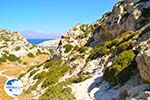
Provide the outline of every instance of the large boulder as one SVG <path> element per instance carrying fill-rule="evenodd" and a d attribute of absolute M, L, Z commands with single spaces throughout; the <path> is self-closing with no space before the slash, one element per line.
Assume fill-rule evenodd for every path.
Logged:
<path fill-rule="evenodd" d="M 139 53 L 136 58 L 137 66 L 139 70 L 140 75 L 143 80 L 147 82 L 150 82 L 150 26 L 148 23 L 147 28 L 145 26 L 143 29 L 142 34 L 138 40 L 139 44 L 138 46 L 139 50 Z"/>
<path fill-rule="evenodd" d="M 137 55 L 136 60 L 139 70 L 141 77 L 144 81 L 149 82 L 150 82 L 150 48 L 150 44 L 147 44 L 149 47 L 148 47 L 143 50 Z"/>

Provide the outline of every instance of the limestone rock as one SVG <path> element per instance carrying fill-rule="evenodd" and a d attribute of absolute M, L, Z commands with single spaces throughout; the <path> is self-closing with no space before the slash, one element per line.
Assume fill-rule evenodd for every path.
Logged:
<path fill-rule="evenodd" d="M 25 56 L 29 53 L 33 53 L 31 54 L 36 55 L 38 53 L 45 53 L 49 54 L 49 51 L 38 46 L 30 44 L 19 32 L 15 32 L 3 29 L 0 29 L 0 57 L 4 58 L 4 56 L 14 55 L 15 56 L 19 58 Z"/>
<path fill-rule="evenodd" d="M 134 31 L 138 28 L 139 28 L 149 22 L 150 1 L 148 0 L 144 1 L 140 0 L 122 0 L 114 6 L 112 11 L 103 15 L 103 16 L 100 20 L 100 24 L 96 31 L 93 34 L 93 41 L 90 42 L 92 42 L 91 45 L 95 44 L 96 45 L 103 43 L 105 40 L 109 40 L 116 37 L 117 36 L 121 34 L 126 31 Z"/>
<path fill-rule="evenodd" d="M 136 58 L 136 62 L 137 62 L 140 74 L 143 80 L 147 82 L 150 82 L 150 48 L 148 47 L 146 48 L 139 53 Z M 150 44 L 146 44 L 149 46 L 150 46 Z"/>
<path fill-rule="evenodd" d="M 101 100 L 129 100 L 133 99 L 137 100 L 144 99 L 149 96 L 149 84 L 145 84 L 144 82 L 150 82 L 150 44 L 149 40 L 150 36 L 149 30 L 150 22 L 149 24 L 150 17 L 149 13 L 150 9 L 150 0 L 122 0 L 114 6 L 112 11 L 104 14 L 102 18 L 90 24 L 78 24 L 72 28 L 60 38 L 60 41 L 57 48 L 57 52 L 60 54 L 61 58 L 57 60 L 57 56 L 50 57 L 56 61 L 61 59 L 62 63 L 66 64 L 72 69 L 66 73 L 59 79 L 57 83 L 70 79 L 73 75 L 81 77 L 79 79 L 77 78 L 74 82 L 70 83 L 70 87 L 73 89 L 72 91 L 77 100 L 94 100 L 92 99 Z M 106 68 L 110 68 L 114 63 L 119 54 L 126 50 L 131 50 L 136 56 L 137 54 L 136 60 L 138 68 L 140 73 L 137 72 L 136 63 L 134 67 L 130 78 L 128 78 L 129 74 L 121 74 L 119 71 L 119 75 L 123 77 L 120 78 L 127 78 L 127 81 L 123 81 L 124 84 L 117 84 L 117 86 L 114 86 L 107 82 L 103 79 L 103 75 Z M 33 80 L 33 76 L 28 80 L 31 71 L 33 71 L 37 74 L 43 71 L 47 72 L 49 70 L 44 69 L 45 63 L 29 71 L 25 75 L 22 79 L 27 82 L 26 86 L 26 90 L 28 90 L 30 85 L 35 84 L 37 80 Z M 131 65 L 127 63 L 132 59 L 128 59 L 123 62 L 119 61 L 123 59 L 118 59 L 116 64 L 118 64 L 121 68 L 123 64 L 130 66 Z M 97 56 L 93 59 L 88 59 L 93 49 Z M 110 51 L 100 57 L 102 51 Z M 120 45 L 121 51 L 119 53 L 115 53 Z M 83 80 L 85 75 L 89 75 L 88 79 Z M 102 45 L 107 40 L 107 46 Z M 126 53 L 120 57 L 126 58 Z M 135 63 L 135 59 L 133 59 L 130 63 Z M 38 94 L 38 92 L 34 90 L 34 94 Z M 96 48 L 96 46 L 103 46 L 100 48 Z M 118 69 L 114 67 L 114 70 L 120 70 L 118 67 Z M 129 70 L 122 70 L 121 72 L 128 71 Z M 116 41 L 110 40 L 116 38 Z M 45 94 L 41 91 L 41 95 Z M 119 78 L 115 78 L 119 81 Z M 41 89 L 44 91 L 44 88 Z M 139 74 L 141 77 L 140 79 Z"/>
<path fill-rule="evenodd" d="M 131 99 L 136 100 L 148 100 L 148 97 L 150 97 L 150 91 L 146 91 L 150 89 L 150 84 L 143 84 L 138 86 L 137 86 L 129 90 L 128 91 L 128 97 L 126 97 L 126 100 L 133 100 Z"/>

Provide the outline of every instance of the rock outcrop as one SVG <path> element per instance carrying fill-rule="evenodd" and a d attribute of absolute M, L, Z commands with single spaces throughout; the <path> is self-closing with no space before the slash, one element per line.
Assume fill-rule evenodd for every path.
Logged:
<path fill-rule="evenodd" d="M 145 32 L 144 30 L 144 34 L 139 38 L 139 43 L 140 41 L 139 47 L 140 51 L 136 58 L 136 62 L 137 62 L 140 74 L 143 80 L 147 82 L 150 82 L 150 72 L 149 74 L 150 70 L 150 29 L 149 31 L 150 27 L 150 25 Z"/>
<path fill-rule="evenodd" d="M 139 28 L 143 26 L 143 25 L 148 23 L 149 21 L 150 1 L 148 0 L 122 0 L 114 6 L 112 12 L 109 12 L 103 15 L 102 19 L 100 19 L 100 24 L 93 34 L 93 38 L 91 42 L 91 45 L 95 45 L 102 44 L 105 40 L 109 40 L 121 34 L 126 31 L 134 31 Z"/>
<path fill-rule="evenodd" d="M 150 35 L 149 31 L 150 27 L 150 0 L 122 0 L 114 6 L 112 11 L 104 14 L 102 18 L 90 24 L 78 24 L 61 37 L 55 56 L 56 59 L 51 59 L 55 57 L 53 57 L 40 65 L 32 68 L 20 78 L 25 82 L 29 77 L 29 81 L 25 83 L 27 84 L 25 90 L 29 91 L 33 93 L 32 97 L 38 99 L 36 98 L 44 99 L 42 98 L 61 99 L 67 99 L 88 100 L 133 100 L 148 99 L 150 96 L 149 92 L 150 72 L 150 43 L 149 41 Z M 34 86 L 30 86 L 31 83 Z"/>
<path fill-rule="evenodd" d="M 28 56 L 36 56 L 38 54 L 43 54 L 41 53 L 45 54 L 44 53 L 50 54 L 50 52 L 48 50 L 41 48 L 38 46 L 30 44 L 19 32 L 13 32 L 8 30 L 2 29 L 0 29 L 0 62 L 4 62 L 8 60 L 6 59 L 13 61 L 14 61 L 21 58 L 21 57 Z"/>

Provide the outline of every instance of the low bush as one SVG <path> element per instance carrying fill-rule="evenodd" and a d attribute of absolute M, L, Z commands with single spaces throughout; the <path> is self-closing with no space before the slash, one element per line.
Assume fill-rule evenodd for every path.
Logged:
<path fill-rule="evenodd" d="M 117 48 L 118 50 L 117 54 L 118 53 L 119 53 L 124 50 L 127 50 L 132 48 L 132 38 L 136 35 L 140 33 L 138 32 L 129 32 L 131 31 L 123 33 L 112 40 L 106 41 L 101 45 L 96 47 L 91 50 L 91 53 L 89 57 L 88 58 L 92 60 L 102 56 L 105 55 L 112 53 L 115 51 L 116 47 L 119 47 Z"/>
<path fill-rule="evenodd" d="M 18 47 L 15 48 L 15 51 L 18 51 L 22 48 L 18 46 Z"/>
<path fill-rule="evenodd" d="M 66 44 L 65 46 L 64 44 L 65 51 L 63 52 L 67 53 L 72 50 L 73 46 L 70 44 Z"/>
<path fill-rule="evenodd" d="M 54 54 L 54 50 L 53 49 L 49 49 L 49 52 L 52 54 Z"/>
<path fill-rule="evenodd" d="M 103 47 L 111 48 L 113 44 L 112 41 L 105 41 L 103 45 L 105 46 Z"/>
<path fill-rule="evenodd" d="M 70 67 L 69 67 L 66 65 L 62 63 L 62 61 L 51 60 L 47 60 L 47 61 L 39 65 L 37 65 L 30 68 L 28 72 L 30 72 L 30 77 L 34 75 L 36 75 L 32 78 L 35 80 L 37 80 L 35 84 L 33 86 L 29 87 L 27 91 L 26 92 L 26 93 L 30 93 L 34 90 L 35 90 L 40 86 L 38 85 L 42 83 L 42 88 L 47 88 L 47 90 L 42 94 L 44 95 L 40 96 L 39 100 L 49 100 L 50 97 L 51 99 L 52 100 L 57 100 L 55 99 L 60 100 L 58 99 L 63 100 L 73 100 L 75 99 L 71 92 L 71 88 L 67 87 L 68 84 L 65 82 L 63 82 L 59 83 L 59 79 L 65 75 L 65 73 L 70 71 Z M 44 71 L 40 73 L 35 73 L 38 71 L 39 67 L 39 66 L 44 68 L 45 69 L 47 70 L 45 71 Z M 36 68 L 37 68 L 37 70 L 33 69 Z"/>
<path fill-rule="evenodd" d="M 70 60 L 71 62 L 74 61 L 79 58 L 79 55 L 77 55 L 73 56 Z"/>
<path fill-rule="evenodd" d="M 37 71 L 38 70 L 33 70 L 32 72 L 31 70 L 29 77 L 30 77 L 36 73 Z"/>
<path fill-rule="evenodd" d="M 90 56 L 87 58 L 92 60 L 93 59 L 95 59 L 104 55 L 108 54 L 110 51 L 107 47 L 100 45 L 102 46 L 98 46 L 93 49 L 92 50 Z"/>
<path fill-rule="evenodd" d="M 20 59 L 13 54 L 11 54 L 7 56 L 7 59 L 10 61 L 15 62 L 13 61 L 18 61 Z"/>
<path fill-rule="evenodd" d="M 87 47 L 83 46 L 81 46 L 78 50 L 79 53 L 84 53 L 89 49 Z"/>
<path fill-rule="evenodd" d="M 112 40 L 112 44 L 116 46 L 122 41 L 121 39 L 117 38 L 116 38 Z"/>
<path fill-rule="evenodd" d="M 1 57 L 0 58 L 0 63 L 6 62 L 7 60 L 8 59 L 4 56 L 3 56 Z"/>
<path fill-rule="evenodd" d="M 133 51 L 131 50 L 127 50 L 125 51 L 124 51 L 118 55 L 118 56 L 113 63 L 112 66 L 111 66 L 107 68 L 106 69 L 103 76 L 103 79 L 112 83 L 116 85 L 117 84 L 124 84 L 132 75 L 133 71 L 132 69 L 136 66 L 134 61 L 135 55 Z"/>
<path fill-rule="evenodd" d="M 85 75 L 81 75 L 79 76 L 72 76 L 69 80 L 68 78 L 68 83 L 79 83 L 83 81 L 84 81 L 90 77 L 90 76 Z"/>
<path fill-rule="evenodd" d="M 50 60 L 50 61 L 44 63 L 44 68 L 49 68 L 53 66 L 61 64 L 61 61 Z"/>
<path fill-rule="evenodd" d="M 39 99 L 40 100 L 47 100 L 51 99 L 52 100 L 75 100 L 75 98 L 72 94 L 71 92 L 71 88 L 70 87 L 66 87 L 64 83 L 63 85 L 63 81 L 62 83 L 59 83 L 53 86 L 49 87 L 46 91 Z"/>
<path fill-rule="evenodd" d="M 36 56 L 32 53 L 28 53 L 27 56 L 32 58 Z"/>
<path fill-rule="evenodd" d="M 21 73 L 18 78 L 19 79 L 20 79 L 27 73 Z"/>
<path fill-rule="evenodd" d="M 125 50 L 131 49 L 132 47 L 132 41 L 128 41 L 123 43 L 122 43 L 118 46 L 117 50 L 117 54 Z"/>
<path fill-rule="evenodd" d="M 36 75 L 35 75 L 33 79 L 35 80 L 36 79 L 42 79 L 46 77 L 47 77 L 48 73 L 49 72 L 42 71 L 44 72 L 39 73 Z"/>
<path fill-rule="evenodd" d="M 57 81 L 58 83 L 59 78 L 63 76 L 64 74 L 70 70 L 70 66 L 69 68 L 67 65 L 60 63 L 62 62 L 54 61 L 50 61 L 54 63 L 55 64 L 50 63 L 48 64 L 52 64 L 48 66 L 51 66 L 48 71 L 48 76 L 47 76 L 45 81 L 43 82 L 42 87 L 46 87 L 56 83 Z"/>
<path fill-rule="evenodd" d="M 42 54 L 41 50 L 38 49 L 36 53 L 36 55 L 41 55 Z M 31 55 L 30 53 L 29 56 Z M 33 56 L 33 55 L 32 54 L 32 56 Z"/>

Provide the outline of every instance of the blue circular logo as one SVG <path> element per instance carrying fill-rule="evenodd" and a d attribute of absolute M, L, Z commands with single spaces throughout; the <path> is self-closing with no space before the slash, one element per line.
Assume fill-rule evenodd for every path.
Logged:
<path fill-rule="evenodd" d="M 16 97 L 20 95 L 22 93 L 23 89 L 23 85 L 21 81 L 16 78 L 10 78 L 12 79 L 8 79 L 5 83 L 4 88 L 6 92 L 9 96 Z"/>

